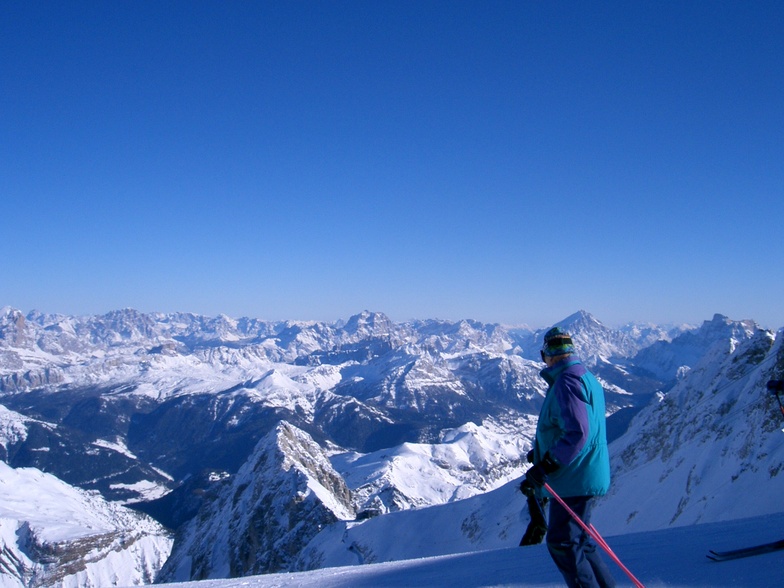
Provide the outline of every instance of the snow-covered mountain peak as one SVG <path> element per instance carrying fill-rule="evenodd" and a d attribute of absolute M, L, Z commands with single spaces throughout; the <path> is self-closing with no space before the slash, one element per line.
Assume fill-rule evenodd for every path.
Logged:
<path fill-rule="evenodd" d="M 604 325 L 590 313 L 584 310 L 580 310 L 560 321 L 559 324 L 565 328 L 575 330 L 588 330 L 600 328 L 604 328 Z"/>
<path fill-rule="evenodd" d="M 384 336 L 393 331 L 394 327 L 393 323 L 385 314 L 378 312 L 372 312 L 366 310 L 349 318 L 343 328 L 346 333 L 353 335 L 361 334 L 365 336 L 371 335 L 374 336 Z"/>
<path fill-rule="evenodd" d="M 658 342 L 669 342 L 682 333 L 696 329 L 696 326 L 687 324 L 671 325 L 660 325 L 647 322 L 632 322 L 624 325 L 619 329 L 635 340 L 641 349 Z"/>
<path fill-rule="evenodd" d="M 588 312 L 581 310 L 554 325 L 563 328 L 571 334 L 577 353 L 587 365 L 593 366 L 601 362 L 608 362 L 616 358 L 629 358 L 639 350 L 639 344 L 625 332 L 609 328 Z M 544 335 L 551 327 L 545 327 L 534 332 L 522 339 L 523 356 L 531 359 L 538 359 Z"/>
<path fill-rule="evenodd" d="M 463 499 L 493 489 L 521 476 L 524 469 L 523 458 L 528 451 L 535 426 L 534 417 L 527 417 L 504 423 L 489 418 L 480 425 L 469 422 L 457 428 L 442 431 L 438 443 L 408 443 L 366 454 L 352 452 L 335 454 L 331 459 L 334 466 L 344 477 L 352 492 L 359 516 L 364 518 L 396 511 L 441 504 Z"/>
<path fill-rule="evenodd" d="M 353 519 L 355 513 L 351 504 L 350 492 L 343 479 L 334 469 L 325 451 L 305 432 L 282 420 L 259 444 L 254 454 L 258 457 L 275 453 L 280 459 L 273 462 L 273 467 L 288 471 L 294 468 L 306 476 L 308 489 L 316 494 L 321 502 L 339 519 Z M 261 464 L 267 465 L 267 461 L 262 457 L 253 464 L 253 456 L 237 474 L 238 480 L 248 476 L 255 477 Z"/>
<path fill-rule="evenodd" d="M 634 358 L 635 365 L 640 369 L 645 370 L 665 382 L 673 381 L 687 371 L 682 366 L 693 366 L 705 356 L 715 344 L 722 348 L 753 337 L 761 329 L 755 322 L 749 320 L 735 321 L 717 313 L 710 321 L 706 321 L 697 329 L 685 331 L 670 341 L 659 341 L 641 350 Z"/>
<path fill-rule="evenodd" d="M 324 527 L 340 520 L 355 518 L 349 490 L 341 477 L 332 467 L 326 454 L 308 434 L 286 422 L 280 422 L 258 442 L 251 456 L 232 479 L 217 489 L 215 499 L 205 503 L 200 513 L 178 531 L 172 554 L 161 573 L 161 580 L 170 581 L 244 576 L 289 569 L 300 549 Z"/>
<path fill-rule="evenodd" d="M 24 315 L 19 311 L 7 306 L 0 309 L 0 340 L 6 341 L 9 346 L 14 347 L 20 347 L 27 343 L 26 328 L 26 321 Z"/>

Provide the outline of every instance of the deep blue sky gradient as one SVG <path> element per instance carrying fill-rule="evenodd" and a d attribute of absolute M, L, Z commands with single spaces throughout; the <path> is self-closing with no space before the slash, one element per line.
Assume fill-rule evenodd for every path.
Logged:
<path fill-rule="evenodd" d="M 700 323 L 717 312 L 774 328 L 784 327 L 782 240 L 784 217 L 784 2 L 349 1 L 274 2 L 198 1 L 4 2 L 0 7 L 0 195 L 3 208 L 1 306 L 89 315 L 120 308 L 282 319 L 338 320 L 365 309 L 383 311 L 397 321 L 412 318 L 470 319 L 546 326 L 582 308 L 611 325 L 632 321 Z"/>

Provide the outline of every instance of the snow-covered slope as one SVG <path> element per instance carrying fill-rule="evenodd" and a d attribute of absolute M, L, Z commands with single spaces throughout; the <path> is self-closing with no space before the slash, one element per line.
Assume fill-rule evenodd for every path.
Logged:
<path fill-rule="evenodd" d="M 518 482 L 511 482 L 493 491 L 455 502 L 420 509 L 401 511 L 359 522 L 348 521 L 337 523 L 326 528 L 300 552 L 296 565 L 297 570 L 382 562 L 500 548 L 518 545 L 527 525 L 528 520 L 524 497 L 518 490 Z"/>
<path fill-rule="evenodd" d="M 198 515 L 178 531 L 172 554 L 161 573 L 160 580 L 201 579 L 242 576 L 290 569 L 292 561 L 304 545 L 324 527 L 342 519 L 353 519 L 355 515 L 351 503 L 350 493 L 343 480 L 333 469 L 325 453 L 308 435 L 285 422 L 281 423 L 259 442 L 251 457 L 230 483 L 217 490 L 214 501 L 206 503 Z"/>
<path fill-rule="evenodd" d="M 611 490 L 597 511 L 597 520 L 611 532 L 617 533 L 740 518 L 775 511 L 784 495 L 784 423 L 775 400 L 766 389 L 766 382 L 784 375 L 784 337 L 773 338 L 770 332 L 757 330 L 751 338 L 727 341 L 724 345 L 715 345 L 683 378 L 675 387 L 637 415 L 626 434 L 610 446 L 614 479 Z"/>
<path fill-rule="evenodd" d="M 104 500 L 98 495 L 73 488 L 53 476 L 31 468 L 13 469 L 0 461 L 0 568 L 2 572 L 0 583 L 4 586 L 44 586 L 73 587 L 148 584 L 152 581 L 170 552 L 172 540 L 168 532 L 150 518 Z"/>
<path fill-rule="evenodd" d="M 443 430 L 439 444 L 409 443 L 367 454 L 352 452 L 337 454 L 332 457 L 332 463 L 345 479 L 352 493 L 359 517 L 375 516 L 389 512 L 456 501 L 494 489 L 513 479 L 519 478 L 527 467 L 524 462 L 536 424 L 534 416 L 524 416 L 513 422 L 501 423 L 489 419 L 480 425 L 468 423 L 458 428 Z"/>
<path fill-rule="evenodd" d="M 705 556 L 709 549 L 725 550 L 784 539 L 784 512 L 761 517 L 618 536 L 605 536 L 611 547 L 628 569 L 648 588 L 678 587 L 735 588 L 740 587 L 777 588 L 784 584 L 784 551 L 750 558 L 718 563 L 709 561 Z M 526 547 L 508 547 L 433 557 L 423 557 L 369 565 L 326 568 L 307 572 L 278 574 L 222 580 L 169 584 L 167 588 L 345 588 L 410 588 L 414 587 L 443 588 L 556 588 L 564 585 L 543 544 Z M 620 588 L 633 586 L 631 581 L 620 568 L 608 560 L 608 565 Z M 416 537 L 416 529 L 406 528 L 397 533 L 400 544 Z"/>

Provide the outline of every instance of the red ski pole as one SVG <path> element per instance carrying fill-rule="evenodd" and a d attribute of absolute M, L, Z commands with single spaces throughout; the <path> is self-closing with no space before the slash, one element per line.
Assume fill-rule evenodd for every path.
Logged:
<path fill-rule="evenodd" d="M 567 511 L 572 517 L 589 536 L 595 540 L 598 545 L 604 549 L 613 560 L 626 574 L 631 580 L 637 588 L 645 588 L 644 586 L 621 561 L 598 532 L 593 525 L 586 525 L 580 518 L 564 501 L 560 496 L 553 491 L 549 484 L 545 483 L 544 487 Z"/>

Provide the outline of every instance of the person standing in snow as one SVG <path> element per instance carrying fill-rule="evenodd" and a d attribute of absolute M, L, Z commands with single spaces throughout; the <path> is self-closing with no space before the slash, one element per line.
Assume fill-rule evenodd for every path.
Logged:
<path fill-rule="evenodd" d="M 520 486 L 524 494 L 534 492 L 538 495 L 547 495 L 543 486 L 546 482 L 586 524 L 590 524 L 592 505 L 595 497 L 607 494 L 610 482 L 610 467 L 606 433 L 604 392 L 602 386 L 576 355 L 571 336 L 561 328 L 555 327 L 545 333 L 541 356 L 547 367 L 540 372 L 549 385 L 538 420 L 533 449 L 527 457 L 532 464 Z M 557 500 L 551 500 L 546 540 L 549 553 L 569 587 L 592 588 L 615 587 L 615 581 L 592 541 L 585 532 Z"/>

